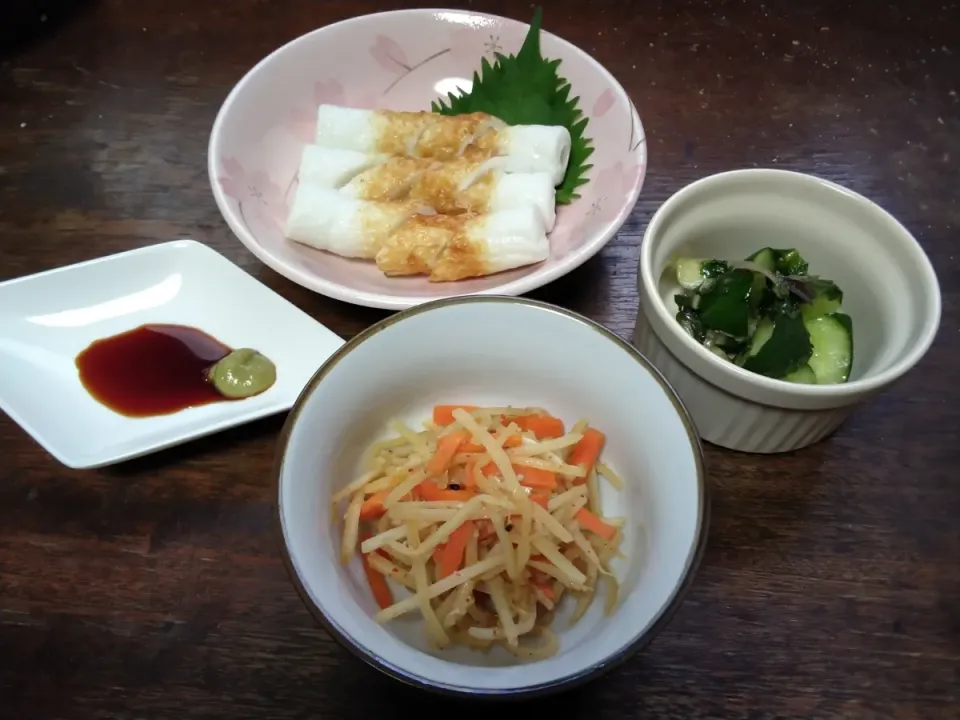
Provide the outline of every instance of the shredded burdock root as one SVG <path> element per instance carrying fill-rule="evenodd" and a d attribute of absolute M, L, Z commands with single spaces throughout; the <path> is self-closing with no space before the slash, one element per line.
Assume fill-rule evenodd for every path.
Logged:
<path fill-rule="evenodd" d="M 334 515 L 343 519 L 341 558 L 346 564 L 359 551 L 371 590 L 380 608 L 374 619 L 382 623 L 414 611 L 423 616 L 429 644 L 439 649 L 456 643 L 484 651 L 498 645 L 526 660 L 549 657 L 559 651 L 559 638 L 549 629 L 558 605 L 566 594 L 575 605 L 571 623 L 585 615 L 603 582 L 605 614 L 615 611 L 620 587 L 608 564 L 620 556 L 623 518 L 604 518 L 600 512 L 598 477 L 619 491 L 624 481 L 600 459 L 606 437 L 582 419 L 567 432 L 562 421 L 539 408 L 437 406 L 420 432 L 396 420 L 389 425 L 396 437 L 373 444 L 363 455 L 364 473 L 333 496 Z M 395 602 L 393 588 L 405 588 L 413 594 Z"/>

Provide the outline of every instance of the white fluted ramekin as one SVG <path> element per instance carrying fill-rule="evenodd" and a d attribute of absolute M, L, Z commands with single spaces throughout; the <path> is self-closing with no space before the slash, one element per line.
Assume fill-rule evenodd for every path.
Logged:
<path fill-rule="evenodd" d="M 855 405 L 881 392 L 914 366 L 928 350 L 939 326 L 941 309 L 939 285 L 931 263 L 913 236 L 882 208 L 860 195 L 816 177 L 781 170 L 753 169 L 715 174 L 691 184 L 668 199 L 654 215 L 643 237 L 638 277 L 640 302 L 633 342 L 670 382 L 692 415 L 702 439 L 719 446 L 752 453 L 777 453 L 803 448 L 831 434 L 852 411 Z M 812 273 L 835 281 L 844 292 L 843 309 L 853 320 L 854 362 L 849 382 L 836 385 L 804 385 L 763 377 L 720 358 L 692 339 L 677 322 L 673 295 L 678 290 L 668 266 L 678 256 L 741 259 L 766 246 L 778 248 L 797 248 L 809 264 Z"/>

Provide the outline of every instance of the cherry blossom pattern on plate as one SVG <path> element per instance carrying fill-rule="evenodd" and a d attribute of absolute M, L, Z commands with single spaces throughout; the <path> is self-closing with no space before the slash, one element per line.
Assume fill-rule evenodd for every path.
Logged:
<path fill-rule="evenodd" d="M 613 165 L 598 172 L 585 188 L 581 197 L 571 205 L 558 209 L 557 226 L 550 236 L 552 251 L 558 258 L 579 246 L 583 235 L 607 224 L 614 220 L 637 182 L 642 172 L 642 167 L 634 157 L 626 161 L 619 161 Z"/>
<path fill-rule="evenodd" d="M 593 106 L 591 114 L 593 120 L 603 117 L 614 105 L 615 101 L 615 94 L 612 88 L 607 88 L 599 95 Z"/>
<path fill-rule="evenodd" d="M 642 170 L 640 164 L 636 158 L 632 157 L 625 161 L 620 161 L 598 173 L 593 184 L 594 188 L 590 213 L 597 223 L 605 223 L 613 220 L 637 183 Z"/>
<path fill-rule="evenodd" d="M 394 39 L 380 33 L 374 38 L 374 43 L 369 49 L 369 53 L 380 67 L 395 77 L 381 94 L 386 95 L 402 80 L 410 74 L 430 62 L 449 53 L 451 48 L 448 48 L 438 51 L 417 62 L 410 61 L 401 46 Z"/>
<path fill-rule="evenodd" d="M 275 229 L 281 231 L 287 214 L 287 208 L 283 198 L 283 191 L 263 171 L 247 172 L 238 160 L 232 157 L 222 157 L 220 164 L 223 172 L 217 178 L 225 195 L 237 202 L 238 213 L 248 230 L 254 231 L 251 226 Z"/>
<path fill-rule="evenodd" d="M 641 135 L 638 136 L 638 131 L 637 122 L 638 114 L 634 104 L 631 100 L 630 104 L 631 114 L 631 125 L 630 136 L 628 146 L 628 151 L 634 154 L 645 141 L 645 136 Z"/>
<path fill-rule="evenodd" d="M 591 204 L 586 197 L 582 197 L 568 205 L 557 207 L 557 217 L 555 227 L 549 235 L 552 259 L 559 259 L 565 256 L 572 250 L 580 246 L 583 232 L 585 228 L 585 220 L 591 208 Z"/>
<path fill-rule="evenodd" d="M 348 94 L 342 84 L 337 79 L 319 80 L 314 84 L 312 100 L 313 105 L 296 107 L 289 113 L 288 126 L 292 135 L 305 144 L 314 142 L 316 133 L 317 107 L 322 104 L 326 104 L 365 109 L 373 109 L 377 107 L 379 97 L 373 93 L 359 93 L 355 95 Z"/>
<path fill-rule="evenodd" d="M 450 50 L 451 56 L 458 64 L 470 69 L 470 73 L 479 68 L 481 58 L 485 58 L 489 61 L 494 61 L 497 53 L 504 54 L 506 50 L 499 34 L 490 32 L 486 29 L 462 28 L 451 33 L 450 40 L 451 46 Z"/>

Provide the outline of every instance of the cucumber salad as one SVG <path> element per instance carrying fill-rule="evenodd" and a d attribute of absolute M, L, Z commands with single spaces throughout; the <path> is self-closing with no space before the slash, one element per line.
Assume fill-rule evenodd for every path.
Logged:
<path fill-rule="evenodd" d="M 848 381 L 853 357 L 852 320 L 841 311 L 842 290 L 831 281 L 809 274 L 808 264 L 795 249 L 779 250 L 765 247 L 741 262 L 712 259 L 679 258 L 675 263 L 677 278 L 683 292 L 674 296 L 678 308 L 677 321 L 694 339 L 719 356 L 748 370 L 769 377 L 803 384 L 834 384 Z"/>

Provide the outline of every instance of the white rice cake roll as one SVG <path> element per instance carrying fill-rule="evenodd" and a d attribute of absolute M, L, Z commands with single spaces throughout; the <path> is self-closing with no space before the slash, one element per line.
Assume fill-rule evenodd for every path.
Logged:
<path fill-rule="evenodd" d="M 539 213 L 531 206 L 485 214 L 466 213 L 458 215 L 416 215 L 395 230 L 385 241 L 376 256 L 377 267 L 389 276 L 426 274 L 431 282 L 443 282 L 483 276 L 540 262 L 548 258 L 550 248 Z"/>
<path fill-rule="evenodd" d="M 438 161 L 398 157 L 393 157 L 383 163 L 376 165 L 356 176 L 342 188 L 343 192 L 360 199 L 380 201 L 392 201 L 404 198 L 417 201 L 444 214 L 464 212 L 488 213 L 528 206 L 534 206 L 540 214 L 546 231 L 552 230 L 555 222 L 555 192 L 551 175 L 547 173 L 529 173 L 507 174 L 500 170 L 506 158 L 495 158 L 482 162 L 459 160 L 443 163 Z"/>
<path fill-rule="evenodd" d="M 355 151 L 324 147 L 316 145 L 306 145 L 302 153 L 298 176 L 301 183 L 310 184 L 323 188 L 338 189 L 345 185 L 358 175 L 389 160 L 389 155 L 363 153 Z"/>
<path fill-rule="evenodd" d="M 384 154 L 437 159 L 443 161 L 458 158 L 474 138 L 488 129 L 502 127 L 502 122 L 483 112 L 453 116 L 446 116 L 431 112 L 406 112 L 357 109 L 325 104 L 318 107 L 316 134 L 316 145 L 371 154 Z"/>
<path fill-rule="evenodd" d="M 382 203 L 365 201 L 352 198 L 336 190 L 300 182 L 286 222 L 285 236 L 293 241 L 345 257 L 368 259 L 374 258 L 387 237 L 417 212 L 417 208 L 407 203 Z"/>

